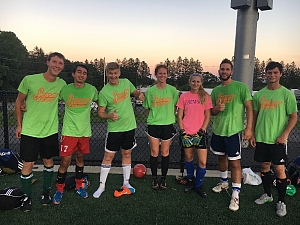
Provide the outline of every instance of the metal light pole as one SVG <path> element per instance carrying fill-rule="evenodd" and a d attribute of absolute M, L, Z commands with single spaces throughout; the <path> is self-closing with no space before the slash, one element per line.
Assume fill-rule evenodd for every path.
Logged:
<path fill-rule="evenodd" d="M 250 91 L 252 91 L 253 82 L 254 64 L 255 51 L 256 39 L 257 23 L 259 16 L 258 9 L 263 10 L 268 10 L 272 9 L 273 4 L 273 0 L 231 0 L 231 8 L 238 10 L 237 14 L 236 33 L 235 43 L 234 60 L 234 72 L 233 76 L 235 80 L 241 81 L 247 85 Z"/>

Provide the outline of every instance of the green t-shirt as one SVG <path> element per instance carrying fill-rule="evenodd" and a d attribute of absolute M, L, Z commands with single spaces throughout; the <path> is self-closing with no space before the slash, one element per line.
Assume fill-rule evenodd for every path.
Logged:
<path fill-rule="evenodd" d="M 136 128 L 136 122 L 133 110 L 131 101 L 130 94 L 134 92 L 136 89 L 128 79 L 124 78 L 119 80 L 118 85 L 112 85 L 108 83 L 102 89 L 99 94 L 98 100 L 99 106 L 106 107 L 108 113 L 112 113 L 116 108 L 116 112 L 118 115 L 118 120 L 114 121 L 110 119 L 107 119 L 108 125 L 108 132 L 122 132 L 131 130 Z"/>
<path fill-rule="evenodd" d="M 163 89 L 158 89 L 155 85 L 148 89 L 145 94 L 145 100 L 143 103 L 143 107 L 150 110 L 149 113 L 147 120 L 147 124 L 150 125 L 165 125 L 174 124 L 175 122 L 175 117 L 174 108 L 177 103 L 178 99 L 178 92 L 175 87 L 172 86 L 167 84 L 167 86 Z"/>
<path fill-rule="evenodd" d="M 244 129 L 244 124 L 245 108 L 244 106 L 245 102 L 252 99 L 250 92 L 247 86 L 243 83 L 233 80 L 230 84 L 226 86 L 220 85 L 214 88 L 211 94 L 213 105 L 216 107 L 217 101 L 221 100 L 225 105 L 225 110 L 220 112 L 212 118 L 213 123 L 212 130 L 214 134 L 221 136 L 229 137 L 240 132 Z"/>
<path fill-rule="evenodd" d="M 76 88 L 73 83 L 63 87 L 60 93 L 59 99 L 65 101 L 65 112 L 63 122 L 62 135 L 66 136 L 79 137 L 90 137 L 91 135 L 90 113 L 91 105 L 91 101 L 98 101 L 98 93 L 96 88 L 86 82 L 83 88 Z"/>
<path fill-rule="evenodd" d="M 297 106 L 296 99 L 293 93 L 284 87 L 282 86 L 278 89 L 274 90 L 270 90 L 266 87 L 262 89 L 255 94 L 253 98 L 253 110 L 258 111 L 258 115 L 255 128 L 255 136 L 257 142 L 262 142 L 268 144 L 274 144 L 278 136 L 282 134 L 288 123 L 290 113 L 291 114 L 298 111 Z"/>
<path fill-rule="evenodd" d="M 58 132 L 58 102 L 59 92 L 61 91 L 62 87 L 66 85 L 65 81 L 60 78 L 56 78 L 55 82 L 49 82 L 45 80 L 43 74 L 37 74 L 25 76 L 18 87 L 18 91 L 26 95 L 27 95 L 26 102 L 26 111 L 23 116 L 22 127 L 22 134 L 34 137 L 42 138 L 47 137 Z"/>

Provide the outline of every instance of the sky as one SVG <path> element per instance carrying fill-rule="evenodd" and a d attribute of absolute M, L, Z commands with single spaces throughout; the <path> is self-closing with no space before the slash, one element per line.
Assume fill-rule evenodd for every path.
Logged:
<path fill-rule="evenodd" d="M 136 58 L 147 63 L 152 73 L 157 64 L 166 60 L 176 60 L 179 56 L 200 61 L 204 70 L 216 74 L 220 63 L 223 58 L 230 58 L 234 55 L 237 11 L 231 8 L 231 0 L 96 0 L 0 0 L 0 31 L 13 31 L 30 52 L 36 46 L 43 49 L 45 53 L 57 51 L 63 53 L 67 59 L 74 61 L 81 61 L 105 58 L 106 62 L 127 58 Z M 277 61 L 283 61 L 287 63 L 295 62 L 300 68 L 300 0 L 273 0 L 273 10 L 259 11 L 259 20 L 257 25 L 256 52 L 255 56 L 261 61 L 271 59 Z"/>

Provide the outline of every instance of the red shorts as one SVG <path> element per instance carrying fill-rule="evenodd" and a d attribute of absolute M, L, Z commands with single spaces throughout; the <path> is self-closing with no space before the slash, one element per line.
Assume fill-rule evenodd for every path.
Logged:
<path fill-rule="evenodd" d="M 90 153 L 90 137 L 77 137 L 65 136 L 61 136 L 60 147 L 60 156 L 69 156 L 73 154 L 74 152 L 78 151 L 83 154 L 87 154 Z"/>

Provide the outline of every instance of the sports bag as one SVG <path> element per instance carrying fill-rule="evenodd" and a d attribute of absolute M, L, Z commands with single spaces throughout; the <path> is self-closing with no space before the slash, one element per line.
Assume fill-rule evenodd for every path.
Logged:
<path fill-rule="evenodd" d="M 21 171 L 23 167 L 23 163 L 18 153 L 15 153 L 13 152 L 9 149 L 0 149 L 0 166 L 2 166 L 8 168 L 12 170 L 16 173 Z"/>
<path fill-rule="evenodd" d="M 66 177 L 65 182 L 65 189 L 69 191 L 73 189 L 75 189 L 76 185 L 75 177 L 76 179 L 75 173 L 74 175 L 70 175 Z M 90 182 L 88 180 L 88 174 L 84 174 L 83 177 L 82 187 L 83 189 L 87 189 L 87 188 L 90 184 Z"/>
<path fill-rule="evenodd" d="M 1 190 L 0 191 L 0 210 L 8 210 L 20 207 L 22 203 L 24 196 L 24 195 L 21 189 L 17 187 L 12 187 Z"/>

